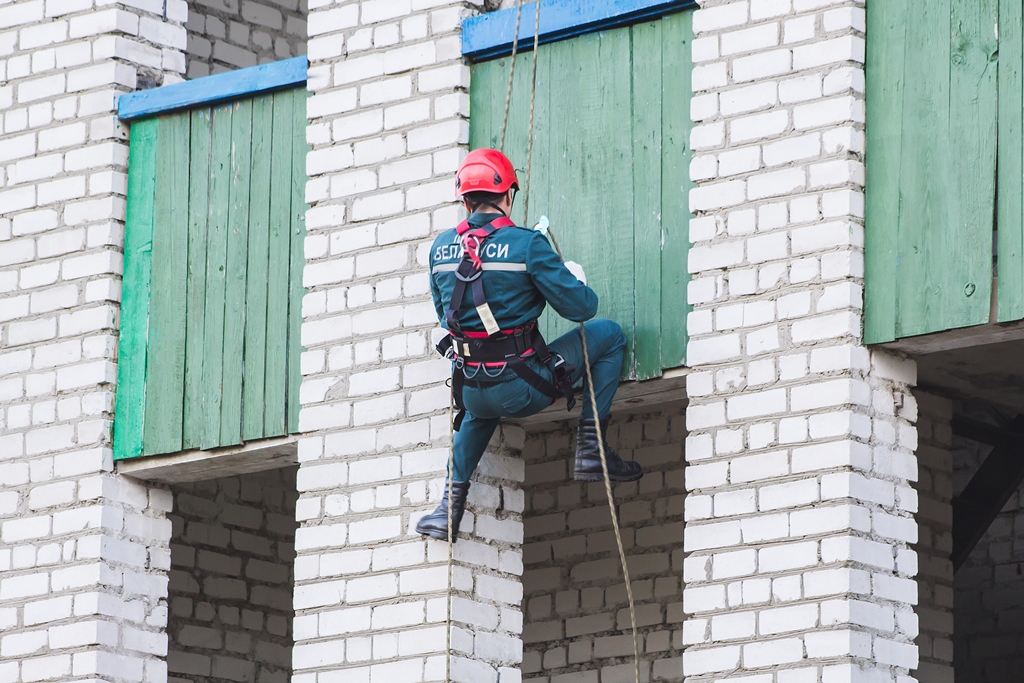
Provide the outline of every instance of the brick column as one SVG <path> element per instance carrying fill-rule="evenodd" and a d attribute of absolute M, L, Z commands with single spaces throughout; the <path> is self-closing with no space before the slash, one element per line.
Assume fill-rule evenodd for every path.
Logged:
<path fill-rule="evenodd" d="M 140 1 L 129 6 L 67 0 L 16 0 L 0 7 L 0 366 L 0 680 L 27 683 L 50 680 L 165 681 L 168 551 L 170 495 L 113 475 L 111 436 L 125 203 L 127 132 L 114 115 L 118 95 L 142 85 L 178 81 L 184 69 L 186 3 L 181 0 Z"/>
<path fill-rule="evenodd" d="M 920 683 L 951 683 L 954 677 L 953 656 L 953 567 L 950 559 L 952 550 L 952 487 L 953 465 L 951 421 L 952 405 L 948 399 L 916 391 L 920 414 L 918 422 L 919 444 L 917 452 L 919 464 L 919 478 L 916 487 L 919 497 L 919 541 L 915 548 L 919 554 L 920 572 L 918 577 L 919 605 L 917 609 L 921 622 L 921 633 L 918 640 L 921 662 L 915 675 Z"/>
<path fill-rule="evenodd" d="M 460 54 L 460 28 L 473 3 L 450 0 L 359 0 L 312 8 L 309 17 L 309 171 L 303 338 L 304 343 L 298 511 L 294 675 L 297 683 L 311 683 L 318 672 L 341 669 L 353 680 L 385 680 L 400 683 L 444 679 L 444 608 L 447 586 L 446 543 L 424 541 L 412 528 L 440 500 L 450 440 L 448 365 L 434 353 L 429 333 L 438 326 L 429 291 L 426 252 L 436 233 L 457 225 L 462 212 L 455 202 L 453 176 L 467 149 L 469 71 Z M 515 680 L 521 655 L 522 463 L 506 453 L 523 448 L 523 432 L 504 428 L 473 485 L 464 529 L 473 536 L 458 543 L 455 650 L 460 654 L 452 673 L 461 681 Z"/>
<path fill-rule="evenodd" d="M 910 544 L 917 542 L 916 439 L 915 364 L 890 353 L 866 348 L 861 337 L 863 276 L 864 0 L 707 0 L 694 15 L 693 175 L 699 186 L 691 193 L 691 274 L 688 360 L 695 370 L 688 380 L 687 500 L 684 577 L 684 675 L 689 682 L 750 673 L 774 674 L 776 683 L 910 681 L 909 671 L 917 667 L 917 557 Z"/>

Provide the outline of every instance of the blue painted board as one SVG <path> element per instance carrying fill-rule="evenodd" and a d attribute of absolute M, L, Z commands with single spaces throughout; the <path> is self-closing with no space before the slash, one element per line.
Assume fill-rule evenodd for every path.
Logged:
<path fill-rule="evenodd" d="M 584 2 L 577 0 L 542 0 L 538 42 L 543 44 L 597 31 L 623 26 L 695 6 L 695 0 L 596 0 Z M 467 18 L 463 23 L 462 42 L 462 53 L 476 61 L 499 57 L 511 53 L 517 11 L 515 7 Z M 522 4 L 518 51 L 532 50 L 535 27 L 536 2 Z"/>
<path fill-rule="evenodd" d="M 132 120 L 144 117 L 202 105 L 207 106 L 224 100 L 235 99 L 304 83 L 307 79 L 308 61 L 306 55 L 294 58 L 195 79 L 171 85 L 134 92 L 122 96 L 118 103 L 118 115 L 121 120 Z"/>

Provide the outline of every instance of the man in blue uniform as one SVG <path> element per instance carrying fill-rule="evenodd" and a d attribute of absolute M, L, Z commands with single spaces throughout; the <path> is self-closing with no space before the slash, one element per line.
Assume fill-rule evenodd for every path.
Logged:
<path fill-rule="evenodd" d="M 453 393 L 459 413 L 455 424 L 453 464 L 441 505 L 417 524 L 418 533 L 440 539 L 448 539 L 448 505 L 451 509 L 453 538 L 457 535 L 472 476 L 501 417 L 522 418 L 539 412 L 563 397 L 571 410 L 574 402 L 572 385 L 586 375 L 579 329 L 546 344 L 537 329 L 537 320 L 548 303 L 563 317 L 576 322 L 584 322 L 598 411 L 595 417 L 585 386 L 577 438 L 574 478 L 583 481 L 603 481 L 598 439 L 605 440 L 611 405 L 621 373 L 626 340 L 620 326 L 611 320 L 593 319 L 598 307 L 598 296 L 586 285 L 579 268 L 580 279 L 562 262 L 543 233 L 515 226 L 508 218 L 518 183 L 512 162 L 495 149 L 481 149 L 471 152 L 460 167 L 456 180 L 457 190 L 471 216 L 462 224 L 439 235 L 430 251 L 431 290 L 438 317 L 449 334 L 437 348 L 453 361 Z M 638 463 L 623 460 L 606 444 L 604 449 L 612 481 L 635 481 L 643 475 Z"/>

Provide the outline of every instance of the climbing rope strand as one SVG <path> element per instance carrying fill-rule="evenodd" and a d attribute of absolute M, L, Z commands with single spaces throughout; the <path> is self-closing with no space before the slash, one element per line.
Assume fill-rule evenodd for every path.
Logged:
<path fill-rule="evenodd" d="M 533 138 L 535 110 L 537 66 L 538 61 L 539 27 L 541 1 L 537 0 L 536 4 L 532 67 L 528 142 L 526 171 L 524 187 L 524 217 L 529 226 L 528 210 L 529 206 L 529 190 L 531 178 Z"/>
<path fill-rule="evenodd" d="M 507 127 L 509 117 L 511 96 L 513 88 L 513 82 L 518 43 L 518 38 L 520 30 L 520 24 L 522 9 L 522 0 L 517 0 L 515 27 L 510 62 L 510 68 L 505 100 L 504 107 L 504 111 L 499 144 L 499 151 L 504 152 Z"/>
<path fill-rule="evenodd" d="M 448 499 L 447 522 L 448 533 L 447 544 L 447 589 L 446 612 L 446 646 L 445 650 L 446 662 L 446 683 L 451 683 L 452 653 L 451 643 L 453 626 L 452 615 L 453 593 L 454 558 L 453 509 L 451 500 L 454 465 L 454 432 L 455 414 L 454 397 L 451 398 L 449 408 L 449 423 L 452 429 L 452 442 L 449 449 L 447 486 Z M 509 72 L 499 144 L 499 151 L 504 151 L 514 79 L 514 74 L 522 9 L 522 0 L 517 0 L 516 18 Z M 532 143 L 532 102 L 531 104 L 531 145 Z M 537 67 L 534 63 L 534 74 Z"/>
<path fill-rule="evenodd" d="M 599 414 L 590 363 L 584 324 L 580 323 L 579 327 L 588 389 L 591 406 L 598 433 L 598 446 L 605 486 L 606 494 L 625 583 L 631 622 L 634 662 L 635 683 L 640 683 L 639 650 L 634 597 L 609 475 L 603 435 L 599 426 Z M 536 4 L 533 64 L 532 68 L 526 173 L 524 187 L 524 220 L 529 226 L 529 193 L 532 164 L 532 149 L 534 136 L 537 64 L 539 36 L 540 0 Z M 564 262 L 564 257 L 553 233 L 549 228 L 548 235 L 557 254 Z M 504 128 L 501 137 L 504 139 Z"/>
<path fill-rule="evenodd" d="M 450 397 L 449 410 L 449 423 L 452 428 L 452 444 L 449 449 L 448 470 L 448 495 L 449 501 L 447 514 L 448 530 L 447 557 L 447 579 L 448 585 L 446 607 L 446 683 L 452 683 L 451 675 L 452 651 L 451 647 L 453 622 L 452 623 L 453 577 L 454 563 L 453 559 L 454 537 L 452 530 L 453 515 L 451 501 L 452 489 L 451 482 L 453 477 L 454 459 L 454 397 Z"/>
<path fill-rule="evenodd" d="M 599 423 L 599 414 L 589 357 L 584 324 L 580 322 L 579 329 L 580 333 L 589 398 L 594 418 L 598 423 L 598 447 L 604 479 L 605 489 L 624 578 L 630 615 L 634 656 L 634 664 L 635 682 L 640 683 L 639 652 L 635 606 L 630 577 L 609 475 L 603 436 L 600 432 Z M 557 254 L 564 262 L 564 257 L 553 233 L 549 227 L 548 235 Z"/>
<path fill-rule="evenodd" d="M 634 597 L 616 509 L 610 480 L 603 436 L 600 432 L 597 404 L 584 328 L 581 322 L 580 332 L 591 405 L 594 414 L 594 418 L 598 423 L 598 443 L 606 493 L 618 550 L 623 572 L 631 621 L 633 647 L 634 655 L 634 670 L 636 683 L 640 683 L 639 650 Z"/>
<path fill-rule="evenodd" d="M 598 427 L 598 446 L 608 503 L 625 583 L 631 622 L 634 657 L 634 668 L 635 682 L 640 683 L 639 652 L 634 598 L 608 468 L 603 436 Z M 453 515 L 451 501 L 451 482 L 454 464 L 454 447 L 449 449 L 448 475 L 448 555 L 447 559 L 448 583 L 446 614 L 446 683 L 451 683 L 452 641 L 452 604 L 454 561 L 454 536 L 452 532 Z M 527 161 L 524 188 L 524 222 L 529 223 L 529 191 L 532 167 L 532 154 L 535 118 L 536 84 L 539 39 L 540 1 L 536 2 L 528 134 Z M 514 73 L 521 19 L 522 0 L 518 0 L 508 82 L 499 145 L 499 151 L 504 151 L 514 79 Z M 595 421 L 599 424 L 599 416 L 585 332 L 584 324 L 580 323 L 580 333 L 589 398 Z M 549 230 L 548 235 L 556 252 L 564 262 L 564 257 L 553 233 Z M 454 405 L 450 402 L 449 411 L 450 423 L 454 425 Z"/>

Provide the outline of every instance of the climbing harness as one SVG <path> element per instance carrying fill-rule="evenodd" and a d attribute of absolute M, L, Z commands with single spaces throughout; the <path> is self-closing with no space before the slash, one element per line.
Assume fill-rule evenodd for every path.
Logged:
<path fill-rule="evenodd" d="M 575 401 L 570 382 L 567 394 L 559 375 L 569 378 L 564 362 L 551 366 L 556 382 L 554 386 L 527 366 L 524 359 L 534 353 L 545 364 L 551 363 L 550 353 L 534 322 L 515 330 L 493 330 L 499 333 L 495 338 L 487 319 L 497 328 L 483 295 L 481 272 L 467 250 L 456 271 L 456 284 L 449 307 L 445 313 L 449 331 L 460 330 L 444 338 L 437 348 L 444 355 L 451 352 L 456 360 L 456 370 L 453 374 L 449 416 L 454 431 L 458 430 L 465 412 L 458 377 L 465 379 L 465 358 L 472 356 L 478 370 L 496 362 L 504 370 L 505 364 L 529 384 L 552 398 L 566 397 L 568 410 L 572 409 Z M 603 435 L 597 439 L 608 504 L 625 583 L 631 622 L 635 683 L 640 683 L 639 655 L 635 603 L 608 467 Z M 528 221 L 533 142 L 540 13 L 541 0 L 536 0 L 528 134 L 527 161 L 524 188 L 524 219 Z M 451 683 L 451 661 L 452 599 L 454 559 L 454 536 L 452 528 L 452 507 L 448 505 L 448 580 L 446 646 L 446 683 Z M 467 285 L 487 332 L 482 338 L 461 330 L 458 324 L 458 315 Z M 499 148 L 503 153 L 509 114 L 523 0 L 517 0 L 515 29 Z M 590 403 L 595 419 L 599 416 L 584 326 L 581 322 L 579 326 Z M 477 246 L 499 228 L 515 224 L 507 217 L 500 216 L 483 228 Z M 546 218 L 542 217 L 543 230 L 559 257 L 564 261 L 564 257 Z M 454 448 L 449 448 L 448 477 L 454 470 Z M 530 380 L 531 374 L 547 385 L 548 391 Z M 458 227 L 460 236 L 470 228 L 466 221 Z M 492 347 L 480 346 L 484 338 L 497 343 Z M 499 350 L 508 352 L 495 362 Z M 458 368 L 459 358 L 463 359 L 463 366 Z"/>
<path fill-rule="evenodd" d="M 474 229 L 466 220 L 457 229 L 458 234 L 463 235 L 464 252 L 455 272 L 456 280 L 448 307 L 444 313 L 449 334 L 437 344 L 437 352 L 453 361 L 452 394 L 457 411 L 452 428 L 458 432 L 465 415 L 463 389 L 482 369 L 487 376 L 495 377 L 507 368 L 532 387 L 554 400 L 565 397 L 569 411 L 575 406 L 575 400 L 570 373 L 575 369 L 566 364 L 560 355 L 550 352 L 535 320 L 511 330 L 501 330 L 497 324 L 484 295 L 482 276 L 484 265 L 477 254 L 478 247 L 500 228 L 514 226 L 513 221 L 501 215 L 484 226 Z M 459 314 L 467 291 L 487 332 L 475 332 L 462 329 Z M 553 383 L 534 371 L 525 361 L 534 356 L 553 373 Z M 473 240 L 472 245 L 467 245 L 467 239 Z M 492 374 L 487 368 L 497 370 Z"/>

